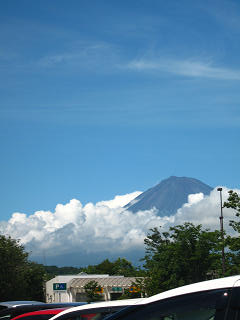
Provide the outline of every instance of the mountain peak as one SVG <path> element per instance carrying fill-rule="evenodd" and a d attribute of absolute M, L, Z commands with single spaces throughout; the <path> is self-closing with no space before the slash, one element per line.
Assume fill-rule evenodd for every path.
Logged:
<path fill-rule="evenodd" d="M 194 178 L 170 176 L 170 177 L 161 181 L 160 183 L 144 192 L 124 207 L 131 211 L 136 212 L 142 210 L 149 210 L 155 207 L 158 211 L 158 216 L 169 216 L 176 213 L 177 209 L 181 208 L 183 204 L 188 201 L 188 195 L 202 192 L 205 196 L 209 194 L 213 188 Z"/>

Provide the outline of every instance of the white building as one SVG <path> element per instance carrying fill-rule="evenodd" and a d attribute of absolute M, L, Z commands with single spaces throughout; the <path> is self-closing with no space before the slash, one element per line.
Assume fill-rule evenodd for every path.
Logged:
<path fill-rule="evenodd" d="M 92 281 L 96 281 L 101 288 L 102 300 L 108 301 L 109 300 L 113 300 L 119 297 L 124 291 L 124 289 L 128 289 L 132 290 L 132 283 L 136 281 L 137 278 L 133 277 L 116 276 L 102 275 L 90 275 L 85 273 L 81 273 L 76 275 L 60 275 L 46 282 L 46 303 L 57 302 L 77 302 L 86 301 L 86 296 L 84 287 L 88 282 Z"/>

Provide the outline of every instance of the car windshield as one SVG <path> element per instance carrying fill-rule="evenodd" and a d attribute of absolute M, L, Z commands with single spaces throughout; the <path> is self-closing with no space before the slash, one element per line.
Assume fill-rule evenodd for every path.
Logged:
<path fill-rule="evenodd" d="M 145 305 L 128 308 L 106 319 L 113 320 L 117 319 L 132 320 L 213 320 L 224 319 L 224 314 L 229 295 L 229 290 L 223 289 L 225 290 L 217 290 L 188 294 L 154 302 Z"/>
<path fill-rule="evenodd" d="M 112 308 L 107 307 L 97 308 L 90 309 L 80 310 L 73 312 L 72 312 L 59 316 L 60 317 L 55 319 L 58 320 L 99 320 L 104 319 L 109 315 L 113 314 L 122 309 L 124 307 L 115 306 L 117 307 L 110 307 Z"/>

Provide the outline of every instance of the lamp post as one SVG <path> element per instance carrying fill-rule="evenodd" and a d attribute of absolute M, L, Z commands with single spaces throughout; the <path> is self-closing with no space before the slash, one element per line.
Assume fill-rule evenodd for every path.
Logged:
<path fill-rule="evenodd" d="M 219 218 L 220 220 L 220 228 L 222 243 L 222 273 L 224 276 L 225 272 L 225 260 L 224 243 L 224 237 L 223 220 L 223 214 L 222 197 L 222 188 L 220 187 L 216 190 L 220 192 L 220 203 L 221 213 Z"/>

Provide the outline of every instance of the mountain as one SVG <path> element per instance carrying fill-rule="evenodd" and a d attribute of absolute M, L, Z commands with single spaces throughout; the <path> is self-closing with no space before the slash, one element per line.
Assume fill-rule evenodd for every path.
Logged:
<path fill-rule="evenodd" d="M 169 216 L 176 213 L 177 209 L 181 208 L 184 203 L 188 202 L 188 194 L 202 193 L 208 196 L 213 188 L 194 178 L 172 176 L 167 179 L 161 181 L 160 183 L 144 192 L 137 197 L 125 206 L 125 208 L 133 212 L 136 212 L 140 210 L 146 210 L 154 208 L 158 209 L 158 216 Z"/>

